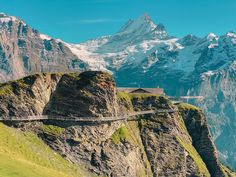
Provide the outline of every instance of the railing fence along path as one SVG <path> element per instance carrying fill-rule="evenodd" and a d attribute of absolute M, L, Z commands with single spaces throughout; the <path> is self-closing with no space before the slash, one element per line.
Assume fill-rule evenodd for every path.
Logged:
<path fill-rule="evenodd" d="M 163 109 L 164 110 L 151 110 L 135 112 L 126 115 L 116 116 L 118 117 L 113 116 L 109 117 L 82 117 L 70 116 L 66 117 L 60 116 L 44 115 L 32 116 L 12 117 L 0 117 L 0 121 L 12 121 L 18 122 L 27 121 L 31 121 L 50 120 L 66 121 L 83 122 L 107 122 L 123 120 L 134 120 L 139 118 L 129 118 L 148 114 L 163 113 L 173 113 L 177 111 L 170 109 L 171 110 L 167 110 Z"/>

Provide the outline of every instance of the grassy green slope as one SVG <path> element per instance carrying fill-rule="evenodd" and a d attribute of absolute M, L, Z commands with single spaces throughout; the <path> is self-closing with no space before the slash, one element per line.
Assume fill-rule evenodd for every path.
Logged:
<path fill-rule="evenodd" d="M 65 160 L 58 154 L 52 150 L 46 145 L 34 134 L 29 132 L 25 133 L 13 128 L 10 128 L 0 123 L 0 177 L 13 177 L 17 176 L 18 177 L 56 177 L 54 176 L 67 177 L 71 176 L 75 177 L 80 176 L 86 176 L 79 173 L 82 172 L 76 167 Z"/>

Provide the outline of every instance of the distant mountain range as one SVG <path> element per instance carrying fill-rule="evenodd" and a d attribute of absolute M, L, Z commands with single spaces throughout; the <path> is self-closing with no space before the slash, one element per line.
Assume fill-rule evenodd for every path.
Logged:
<path fill-rule="evenodd" d="M 37 72 L 81 71 L 86 70 L 105 70 L 113 73 L 119 86 L 163 87 L 168 95 L 202 95 L 206 99 L 192 102 L 201 107 L 206 113 L 215 142 L 223 160 L 236 170 L 236 136 L 235 132 L 236 126 L 236 93 L 234 90 L 236 86 L 236 32 L 229 32 L 221 36 L 217 36 L 212 33 L 202 38 L 192 35 L 188 35 L 182 38 L 173 37 L 167 33 L 165 26 L 161 24 L 155 25 L 148 15 L 144 15 L 135 20 L 129 20 L 118 32 L 113 35 L 103 37 L 78 44 L 70 44 L 58 39 L 54 39 L 31 28 L 21 19 L 4 14 L 0 14 L 0 79 L 3 81 L 14 79 Z"/>

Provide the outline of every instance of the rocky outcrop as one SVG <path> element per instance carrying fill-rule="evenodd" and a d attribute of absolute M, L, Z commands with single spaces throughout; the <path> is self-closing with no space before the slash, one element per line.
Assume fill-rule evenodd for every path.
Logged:
<path fill-rule="evenodd" d="M 230 176 L 232 172 L 224 167 L 220 165 L 214 145 L 212 142 L 205 119 L 200 110 L 196 108 L 194 114 L 186 114 L 185 111 L 192 111 L 192 107 L 188 108 L 185 104 L 179 109 L 169 100 L 163 96 L 159 96 L 144 94 L 135 94 L 117 93 L 113 79 L 109 74 L 101 72 L 89 72 L 79 74 L 46 74 L 33 76 L 29 77 L 38 79 L 31 79 L 30 86 L 26 87 L 33 96 L 30 97 L 26 90 L 20 88 L 5 94 L 0 106 L 0 110 L 4 116 L 9 114 L 1 111 L 8 105 L 30 105 L 24 111 L 20 109 L 11 109 L 11 114 L 16 115 L 31 115 L 37 108 L 37 115 L 43 112 L 55 116 L 96 116 L 94 117 L 104 116 L 123 115 L 133 111 L 150 110 L 166 110 L 171 109 L 177 111 L 173 113 L 164 113 L 142 116 L 136 121 L 122 121 L 101 123 L 97 122 L 93 123 L 67 123 L 58 120 L 21 124 L 20 128 L 26 131 L 32 130 L 39 135 L 51 148 L 59 153 L 66 159 L 75 164 L 84 166 L 95 174 L 113 177 L 124 176 L 128 177 L 145 176 L 177 176 L 220 176 Z M 30 83 L 25 78 L 20 83 Z M 0 90 L 7 86 L 13 83 L 6 83 Z M 36 99 L 40 102 L 32 105 Z M 18 96 L 25 99 L 17 99 Z M 17 96 L 16 91 L 20 92 Z M 19 81 L 14 82 L 20 84 Z M 31 89 L 35 87 L 39 89 Z M 42 101 L 42 98 L 47 98 Z"/>
<path fill-rule="evenodd" d="M 192 143 L 193 145 L 201 156 L 203 160 L 207 166 L 212 176 L 219 177 L 224 176 L 224 172 L 219 161 L 215 146 L 212 140 L 208 126 L 204 115 L 201 110 L 195 108 L 197 107 L 180 105 L 179 108 L 180 110 L 186 126 L 189 133 L 192 138 Z"/>
<path fill-rule="evenodd" d="M 0 117 L 10 117 L 14 116 L 18 117 L 38 115 L 42 115 L 44 110 L 50 99 L 52 93 L 56 88 L 57 84 L 61 78 L 61 74 L 35 74 L 37 75 L 32 75 L 16 81 L 10 82 L 5 83 L 0 85 Z"/>
<path fill-rule="evenodd" d="M 183 121 L 179 114 L 180 113 L 172 114 L 167 114 L 165 113 L 157 115 L 145 117 L 141 120 L 140 124 L 140 128 L 142 141 L 153 172 L 153 176 L 210 176 L 209 172 L 201 158 L 199 157 L 197 152 L 192 145 L 192 141 L 182 121 Z M 169 101 L 163 97 L 149 97 L 140 99 L 136 98 L 132 99 L 132 102 L 135 110 L 144 109 L 151 109 L 156 110 L 161 109 L 166 110 L 175 108 Z"/>
<path fill-rule="evenodd" d="M 49 135 L 43 131 L 38 133 L 52 148 L 62 154 L 65 158 L 74 163 L 83 164 L 93 172 L 99 175 L 114 176 L 146 176 L 146 174 L 151 174 L 147 158 L 144 156 L 145 152 L 138 144 L 142 144 L 140 137 L 134 134 L 130 135 L 128 139 L 124 138 L 121 143 L 119 139 L 120 131 L 126 134 L 130 134 L 131 128 L 126 125 L 122 122 L 112 122 L 104 124 L 87 124 L 83 123 L 78 125 L 61 124 L 57 122 L 50 122 L 50 123 L 58 126 L 62 126 L 66 129 L 61 135 L 55 137 L 55 135 Z M 114 80 L 112 78 L 109 74 L 101 72 L 85 72 L 79 75 L 69 74 L 63 75 L 55 91 L 52 96 L 48 106 L 45 110 L 45 113 L 52 115 L 67 116 L 69 115 L 87 117 L 114 116 L 117 114 L 121 114 L 119 109 Z M 137 124 L 134 128 L 138 131 Z"/>
<path fill-rule="evenodd" d="M 67 116 L 71 114 L 75 116 L 87 117 L 91 116 L 98 117 L 102 115 L 105 116 L 116 116 L 118 107 L 116 98 L 115 83 L 111 75 L 102 72 L 98 72 L 85 72 L 80 74 L 79 76 L 75 74 L 64 74 L 57 86 L 56 90 L 53 95 L 50 101 L 49 106 L 45 111 L 46 114 Z"/>

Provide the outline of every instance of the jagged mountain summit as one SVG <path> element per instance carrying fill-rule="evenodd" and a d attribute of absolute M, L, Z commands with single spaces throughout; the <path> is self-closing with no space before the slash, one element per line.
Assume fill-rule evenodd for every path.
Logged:
<path fill-rule="evenodd" d="M 234 91 L 236 83 L 235 78 L 236 40 L 236 33 L 231 31 L 222 36 L 218 36 L 212 33 L 203 37 L 199 37 L 192 35 L 188 35 L 182 38 L 178 38 L 170 35 L 163 24 L 156 25 L 146 13 L 135 20 L 129 20 L 116 34 L 105 36 L 78 44 L 73 44 L 41 34 L 36 30 L 31 28 L 21 19 L 4 14 L 0 14 L 0 80 L 3 81 L 17 78 L 37 72 L 53 72 L 74 70 L 78 71 L 91 69 L 92 70 L 102 70 L 112 72 L 119 86 L 163 87 L 168 95 L 184 95 L 188 93 L 194 95 L 203 95 L 205 99 L 194 103 L 204 109 L 209 121 L 211 130 L 222 159 L 228 164 L 236 169 L 236 153 L 234 148 L 236 144 L 236 136 L 234 132 L 236 128 L 235 118 L 236 112 L 236 94 Z"/>
<path fill-rule="evenodd" d="M 47 71 L 82 69 L 88 68 L 93 69 L 109 70 L 115 74 L 126 69 L 131 69 L 138 70 L 139 74 L 147 76 L 156 69 L 168 71 L 168 73 L 175 72 L 181 75 L 181 79 L 193 74 L 197 74 L 203 77 L 213 73 L 218 69 L 229 65 L 233 61 L 236 54 L 235 50 L 236 37 L 236 33 L 230 32 L 222 36 L 217 36 L 211 33 L 205 37 L 201 38 L 191 35 L 179 39 L 179 38 L 168 35 L 165 26 L 162 24 L 156 25 L 146 13 L 135 20 L 129 20 L 115 35 L 106 36 L 79 44 L 70 44 L 58 39 L 54 39 L 31 28 L 21 19 L 1 13 L 0 16 L 0 37 L 1 67 L 1 73 L 2 77 L 6 75 L 9 79 L 29 74 L 34 72 Z M 13 40 L 13 45 L 9 44 L 9 39 Z M 138 84 L 146 84 L 142 79 Z M 131 80 L 135 83 L 139 81 Z M 125 80 L 123 84 L 128 84 Z"/>
<path fill-rule="evenodd" d="M 163 87 L 170 84 L 162 81 L 166 78 L 170 79 L 175 76 L 174 80 L 178 79 L 183 81 L 188 79 L 188 87 L 193 84 L 190 81 L 198 82 L 199 80 L 215 73 L 219 69 L 229 65 L 234 59 L 235 53 L 236 51 L 234 46 L 236 38 L 234 32 L 230 32 L 225 35 L 218 37 L 212 33 L 202 38 L 197 37 L 193 35 L 188 35 L 180 39 L 169 35 L 163 25 L 155 25 L 147 15 L 144 15 L 135 20 L 130 20 L 115 34 L 111 36 L 107 36 L 75 45 L 70 46 L 77 50 L 78 57 L 84 60 L 90 61 L 90 65 L 94 66 L 99 63 L 101 69 L 107 69 L 113 72 L 117 78 L 118 84 L 124 86 L 133 86 L 142 85 L 155 87 L 162 82 Z M 173 95 L 181 93 L 176 93 L 176 89 L 172 90 L 168 88 L 168 93 Z M 126 78 L 127 73 L 131 74 L 132 78 Z"/>
<path fill-rule="evenodd" d="M 189 35 L 183 38 L 179 39 L 173 36 L 169 36 L 163 24 L 155 25 L 151 18 L 146 14 L 135 20 L 130 20 L 115 34 L 110 36 L 106 36 L 79 44 L 70 44 L 58 39 L 54 39 L 31 28 L 22 20 L 2 13 L 0 19 L 1 38 L 0 43 L 2 65 L 1 66 L 1 72 L 2 78 L 7 75 L 6 79 L 21 77 L 30 73 L 43 71 L 78 70 L 82 70 L 86 68 L 106 70 L 112 71 L 115 75 L 118 70 L 119 73 L 127 68 L 137 70 L 142 75 L 148 76 L 154 69 L 163 70 L 171 72 L 175 72 L 182 75 L 181 79 L 193 73 L 202 75 L 202 77 L 219 68 L 227 65 L 233 60 L 234 52 L 231 52 L 234 48 L 233 44 L 236 44 L 236 33 L 230 32 L 225 35 L 218 37 L 212 33 L 202 39 L 192 35 Z M 211 55 L 212 59 L 205 61 L 202 54 Z M 127 84 L 127 81 L 117 80 L 121 84 Z M 11 39 L 14 45 L 9 44 L 7 39 Z M 146 84 L 142 79 L 138 84 Z M 228 46 L 229 51 L 223 51 Z M 131 80 L 137 84 L 138 80 Z"/>
<path fill-rule="evenodd" d="M 177 39 L 173 37 L 168 36 L 167 32 L 162 24 L 156 25 L 154 24 L 149 16 L 144 15 L 135 20 L 130 20 L 115 34 L 111 36 L 106 36 L 93 40 L 88 41 L 82 44 L 72 45 L 72 47 L 77 49 L 78 57 L 87 60 L 93 60 L 89 65 L 96 65 L 93 63 L 99 62 L 102 69 L 117 70 L 123 66 L 127 64 L 139 64 L 147 55 L 146 51 L 152 52 L 156 52 L 154 45 L 163 45 L 167 44 L 172 45 Z"/>
<path fill-rule="evenodd" d="M 182 38 L 170 36 L 163 25 L 154 25 L 150 18 L 145 18 L 139 17 L 136 22 L 130 21 L 134 24 L 143 24 L 144 28 L 137 25 L 132 25 L 133 33 L 126 24 L 119 32 L 111 36 L 103 37 L 73 46 L 79 50 L 79 57 L 87 60 L 93 58 L 95 63 L 98 59 L 101 67 L 109 70 L 113 72 L 117 82 L 121 86 L 163 87 L 168 95 L 185 95 L 188 93 L 191 95 L 200 95 L 206 98 L 202 100 L 191 101 L 205 110 L 207 115 L 214 138 L 222 159 L 233 168 L 236 168 L 236 153 L 234 148 L 236 144 L 235 126 L 236 108 L 235 94 L 234 90 L 236 85 L 235 78 L 236 40 L 236 33 L 231 31 L 219 37 L 212 32 L 204 37 L 199 37 L 192 35 L 188 35 Z M 155 29 L 160 34 L 165 34 L 160 36 L 156 35 Z M 142 32 L 138 33 L 139 29 L 140 28 Z M 145 29 L 148 33 L 142 31 Z"/>

